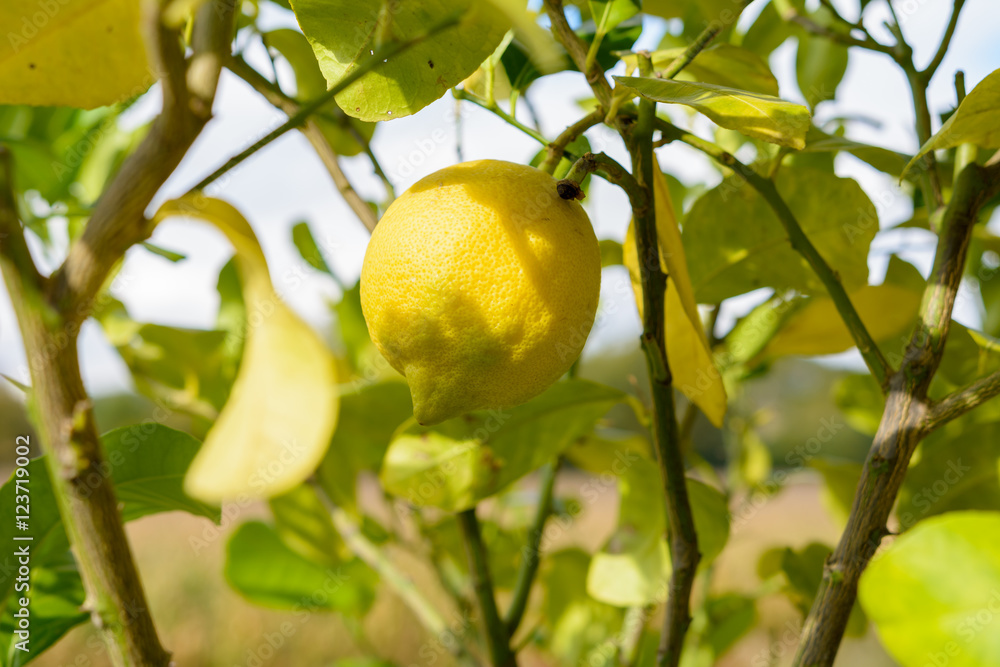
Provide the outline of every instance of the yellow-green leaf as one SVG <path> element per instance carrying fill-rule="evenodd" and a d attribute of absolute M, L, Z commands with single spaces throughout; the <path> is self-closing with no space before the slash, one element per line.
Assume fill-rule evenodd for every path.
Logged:
<path fill-rule="evenodd" d="M 210 503 L 241 496 L 270 497 L 289 491 L 313 473 L 327 449 L 336 424 L 338 405 L 334 358 L 317 334 L 284 304 L 274 290 L 260 244 L 244 217 L 228 203 L 198 194 L 166 202 L 157 213 L 156 221 L 177 215 L 200 218 L 218 227 L 235 247 L 248 318 L 243 359 L 229 399 L 206 438 L 185 479 L 185 490 L 192 496 Z"/>
<path fill-rule="evenodd" d="M 137 0 L 53 0 L 47 2 L 16 2 L 9 0 L 0 4 L 0 25 L 5 35 L 0 44 L 0 104 L 57 105 L 92 108 L 126 100 L 145 91 L 156 80 L 149 68 L 139 28 L 140 4 Z"/>
<path fill-rule="evenodd" d="M 803 355 L 808 356 L 835 354 L 852 348 L 855 344 L 834 303 L 829 297 L 816 297 L 792 315 L 777 334 L 771 340 L 763 352 L 765 356 Z M 884 284 L 877 286 L 866 286 L 850 295 L 851 301 L 875 341 L 882 341 L 905 333 L 914 321 L 921 299 L 921 293 L 897 285 Z"/>
<path fill-rule="evenodd" d="M 348 115 L 367 121 L 389 120 L 412 114 L 439 98 L 451 88 L 470 76 L 495 49 L 511 26 L 508 16 L 492 4 L 469 0 L 433 0 L 387 3 L 382 0 L 293 0 L 292 5 L 300 25 L 313 48 L 321 70 L 329 85 L 335 85 L 366 62 L 381 44 L 393 41 L 421 40 L 377 66 L 337 95 L 335 100 Z M 456 15 L 460 17 L 458 24 L 420 39 Z"/>
<path fill-rule="evenodd" d="M 747 49 L 729 44 L 718 44 L 703 51 L 676 76 L 676 80 L 700 82 L 731 87 L 774 96 L 779 94 L 778 84 L 766 61 L 758 55 Z M 654 68 L 658 70 L 664 68 L 685 51 L 686 47 L 653 51 L 651 55 Z M 626 64 L 626 72 L 630 77 L 637 66 L 637 55 L 630 54 L 621 58 Z"/>
<path fill-rule="evenodd" d="M 713 424 L 721 426 L 727 407 L 727 397 L 721 374 L 716 368 L 697 308 L 680 234 L 666 179 L 659 170 L 654 169 L 654 188 L 657 234 L 661 267 L 668 276 L 665 298 L 665 339 L 667 355 L 675 386 L 700 408 Z M 623 250 L 623 260 L 629 271 L 637 304 L 641 318 L 642 312 L 641 283 L 633 225 L 629 225 Z"/>
<path fill-rule="evenodd" d="M 722 127 L 738 131 L 747 136 L 796 149 L 802 149 L 805 145 L 805 136 L 810 126 L 810 112 L 806 107 L 783 100 L 777 97 L 712 84 L 681 82 L 665 79 L 614 76 L 615 81 L 648 99 L 663 103 L 682 104 L 694 108 Z"/>
<path fill-rule="evenodd" d="M 994 71 L 979 83 L 965 98 L 954 113 L 942 126 L 921 148 L 905 168 L 903 175 L 912 167 L 914 163 L 930 151 L 953 147 L 966 142 L 982 148 L 1000 148 L 1000 121 L 996 112 L 1000 105 L 1000 69 Z"/>

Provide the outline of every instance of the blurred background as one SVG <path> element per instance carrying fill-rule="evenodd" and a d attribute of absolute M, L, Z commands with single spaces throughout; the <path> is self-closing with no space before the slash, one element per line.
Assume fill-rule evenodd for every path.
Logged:
<path fill-rule="evenodd" d="M 314 614 L 304 618 L 254 607 L 229 590 L 221 574 L 227 525 L 216 530 L 205 520 L 172 513 L 135 521 L 127 526 L 158 625 L 179 665 L 328 665 L 338 658 L 373 654 L 405 666 L 416 661 L 422 638 L 409 614 L 388 591 L 382 591 L 366 624 L 367 647 L 337 616 Z M 720 590 L 749 590 L 756 585 L 758 555 L 775 544 L 800 547 L 814 541 L 835 543 L 840 524 L 823 495 L 819 473 L 790 458 L 825 426 L 835 425 L 823 454 L 859 462 L 870 441 L 837 406 L 835 394 L 843 380 L 865 368 L 853 352 L 821 359 L 786 358 L 775 363 L 769 374 L 747 384 L 730 409 L 730 422 L 753 424 L 762 457 L 789 471 L 782 485 L 763 478 L 764 500 L 734 499 L 733 535 L 717 565 L 714 583 Z M 368 234 L 344 203 L 306 139 L 293 131 L 263 150 L 208 191 L 231 202 L 247 215 L 264 246 L 278 292 L 310 323 L 336 343 L 335 304 L 358 277 Z M 214 328 L 219 304 L 216 282 L 232 251 L 221 235 L 204 225 L 172 221 L 158 227 L 151 242 L 187 257 L 176 264 L 138 247 L 131 250 L 112 292 L 138 321 L 193 328 Z M 371 145 L 398 193 L 434 170 L 465 160 L 489 158 L 526 162 L 539 150 L 536 143 L 485 110 L 445 97 L 415 115 L 380 124 Z M 917 149 L 909 91 L 903 76 L 887 56 L 853 50 L 836 100 L 819 105 L 815 124 L 846 118 L 849 138 L 912 154 Z M 212 121 L 152 206 L 179 195 L 285 118 L 239 79 L 225 71 Z M 580 376 L 633 391 L 645 386 L 644 364 L 638 344 L 640 327 L 625 268 L 617 266 L 603 270 L 602 316 L 592 332 L 580 366 Z M 155 406 L 136 392 L 128 369 L 95 322 L 88 322 L 81 335 L 81 364 L 102 431 L 148 418 Z M 988 0 L 969 0 L 946 58 L 929 90 L 934 121 L 955 106 L 952 72 L 963 69 L 969 91 L 1000 62 L 1000 42 L 995 37 L 995 5 Z M 801 618 L 791 604 L 775 599 L 761 603 L 762 626 L 728 653 L 719 665 L 782 665 L 792 654 Z M 552 138 L 583 113 L 578 103 L 591 95 L 578 72 L 546 76 L 517 108 L 519 118 Z M 892 179 L 843 152 L 835 160 L 837 174 L 856 178 L 877 207 L 883 230 L 908 219 L 912 212 L 911 199 Z M 952 8 L 950 1 L 911 0 L 896 7 L 919 67 L 931 59 Z M 935 238 L 925 230 L 908 228 L 878 235 L 870 257 L 871 283 L 881 282 L 890 253 L 901 256 L 928 274 Z M 592 179 L 585 204 L 600 239 L 623 240 L 630 212 L 623 194 L 600 179 Z M 559 544 L 597 550 L 613 529 L 617 508 L 614 494 L 606 494 L 566 531 Z M 661 167 L 690 188 L 691 196 L 718 183 L 721 175 L 692 149 L 670 145 L 658 150 Z M 27 385 L 30 381 L 13 311 L 5 290 L 0 293 L 0 373 Z M 35 664 L 56 666 L 108 664 L 98 641 L 85 626 Z M 31 431 L 20 392 L 7 382 L 0 384 L 0 444 Z M 311 269 L 291 245 L 291 226 L 307 220 L 337 279 Z M 775 50 L 770 60 L 784 99 L 803 101 L 795 78 L 795 38 Z M 892 665 L 870 631 L 864 639 L 846 641 L 838 665 Z M 364 155 L 342 161 L 359 194 L 373 201 L 383 197 L 382 185 Z M 720 460 L 729 444 L 705 422 L 694 429 L 696 451 L 708 462 Z M 720 332 L 771 294 L 766 289 L 726 302 L 717 325 Z M 980 329 L 983 315 L 975 284 L 967 284 L 956 308 L 956 321 Z M 676 22 L 647 18 L 637 48 L 654 49 L 680 30 Z M 121 120 L 125 127 L 146 123 L 160 106 L 155 86 Z M 586 133 L 593 149 L 627 160 L 616 136 L 603 125 Z M 891 42 L 884 5 L 875 2 L 866 12 L 866 26 L 880 41 Z M 259 25 L 270 28 L 296 25 L 291 13 L 261 2 Z M 258 40 L 239 45 L 249 63 L 266 72 L 271 64 Z M 34 249 L 43 268 L 55 268 L 66 250 L 55 225 L 55 250 Z M 420 583 L 431 576 L 423 564 L 393 549 L 401 564 Z M 585 478 L 571 473 L 561 476 L 559 493 L 573 497 Z M 835 0 L 833 4 L 849 20 L 858 17 L 858 2 Z M 295 633 L 274 647 L 277 627 L 292 621 Z M 749 25 L 763 6 L 756 1 L 743 13 L 738 26 Z M 11 447 L 0 447 L 4 478 L 9 474 Z M 241 520 L 266 513 L 264 508 L 242 508 Z M 191 537 L 206 539 L 207 548 L 194 550 Z M 693 128 L 711 133 L 703 118 Z M 278 78 L 291 76 L 278 62 Z"/>

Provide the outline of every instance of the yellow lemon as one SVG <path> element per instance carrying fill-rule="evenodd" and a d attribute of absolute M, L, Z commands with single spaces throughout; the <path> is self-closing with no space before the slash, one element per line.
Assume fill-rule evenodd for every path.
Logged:
<path fill-rule="evenodd" d="M 422 424 L 434 424 L 472 410 L 513 406 L 538 395 L 568 370 L 581 351 L 592 326 L 598 304 L 601 268 L 599 246 L 587 215 L 577 202 L 560 199 L 555 179 L 539 169 L 501 161 L 483 160 L 454 165 L 423 178 L 393 202 L 377 225 L 365 255 L 361 277 L 361 304 L 372 340 L 391 366 L 408 378 L 416 420 Z"/>

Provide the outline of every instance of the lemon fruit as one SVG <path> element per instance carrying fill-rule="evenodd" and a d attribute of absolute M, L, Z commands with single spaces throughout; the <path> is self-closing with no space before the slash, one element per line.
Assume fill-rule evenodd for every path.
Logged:
<path fill-rule="evenodd" d="M 472 410 L 515 406 L 539 394 L 565 373 L 580 354 L 594 321 L 599 296 L 601 265 L 598 243 L 586 213 L 576 201 L 563 200 L 557 193 L 557 180 L 540 169 L 502 161 L 480 160 L 447 167 L 420 180 L 391 204 L 375 229 L 366 252 L 361 275 L 361 306 L 373 342 L 389 363 L 407 378 L 413 400 L 415 419 L 424 426 L 437 423 Z"/>

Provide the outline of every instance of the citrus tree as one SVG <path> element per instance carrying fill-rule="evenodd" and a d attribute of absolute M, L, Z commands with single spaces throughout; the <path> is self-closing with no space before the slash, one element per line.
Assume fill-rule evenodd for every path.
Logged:
<path fill-rule="evenodd" d="M 412 664 L 712 665 L 757 626 L 760 598 L 787 595 L 805 620 L 753 662 L 773 665 L 790 645 L 796 666 L 832 665 L 845 634 L 874 630 L 898 664 L 983 666 L 1000 664 L 1000 449 L 1000 344 L 1000 294 L 994 285 L 1000 241 L 985 228 L 1000 191 L 1000 69 L 968 89 L 955 72 L 953 110 L 940 122 L 930 114 L 927 89 L 945 57 L 965 2 L 956 0 L 931 61 L 918 64 L 896 15 L 919 3 L 858 2 L 848 17 L 829 2 L 770 0 L 741 21 L 745 0 L 490 1 L 314 0 L 43 0 L 0 5 L 0 234 L 0 263 L 26 351 L 31 382 L 20 384 L 40 440 L 17 438 L 15 469 L 2 491 L 1 662 L 29 663 L 79 623 L 93 623 L 114 665 L 169 665 L 132 556 L 123 523 L 158 512 L 183 511 L 227 526 L 225 580 L 252 604 L 363 620 L 379 587 L 391 588 L 427 636 Z M 212 192 L 242 162 L 292 130 L 304 134 L 358 221 L 373 233 L 359 284 L 342 286 L 332 347 L 284 302 L 254 231 L 254 210 L 240 211 Z M 127 251 L 184 259 L 147 241 L 155 228 L 182 217 L 216 226 L 235 252 L 218 277 L 219 311 L 214 330 L 194 330 L 137 322 L 113 293 Z M 871 438 L 864 463 L 830 459 L 823 447 L 843 425 L 821 423 L 815 435 L 775 464 L 750 414 L 734 406 L 782 357 L 831 355 L 856 348 L 869 372 L 845 377 L 835 395 L 852 428 Z M 458 164 L 420 179 L 398 198 L 370 145 L 381 124 L 412 115 L 443 96 L 483 108 L 539 143 L 530 165 L 488 160 Z M 819 471 L 843 534 L 835 545 L 773 546 L 758 563 L 759 587 L 730 591 L 712 585 L 713 565 L 738 524 L 803 465 Z M 869 50 L 895 62 L 912 90 L 916 155 L 851 140 L 849 118 L 817 124 L 812 112 L 835 96 L 852 50 Z M 206 176 L 183 196 L 151 204 L 208 122 L 221 72 L 228 69 L 288 117 L 239 153 L 202 166 Z M 881 230 L 878 209 L 858 183 L 835 173 L 833 158 L 844 153 L 891 177 L 913 207 L 908 226 L 933 234 L 937 250 L 928 276 L 895 255 L 880 285 L 869 280 L 868 255 Z M 578 359 L 594 322 L 617 315 L 598 301 L 599 283 L 617 264 L 626 266 L 642 323 L 643 381 L 586 379 Z M 102 433 L 81 376 L 77 342 L 82 325 L 96 320 L 156 409 L 146 421 Z M 557 136 L 545 136 L 524 112 L 559 71 L 585 80 L 592 93 Z M 632 212 L 624 242 L 597 240 L 587 214 L 586 192 L 598 177 L 623 190 Z M 576 520 L 618 494 L 616 529 L 599 550 L 558 546 Z M 708 184 L 660 168 L 659 149 L 686 145 L 716 170 Z M 768 56 L 788 40 L 795 41 L 798 94 L 779 89 Z M 290 239 L 310 269 L 337 278 L 308 224 L 300 223 Z M 961 285 L 978 285 L 982 332 L 951 320 Z M 431 567 L 436 581 L 417 586 L 394 555 L 402 549 Z M 717 317 L 733 300 L 761 288 L 768 292 L 729 326 Z M 384 184 L 384 198 L 366 202 L 351 183 L 362 167 Z M 148 125 L 121 122 L 136 101 L 153 98 L 160 111 Z M 632 50 L 642 33 L 666 19 L 671 27 L 658 50 Z M 727 453 L 708 462 L 695 433 L 721 433 Z M 871 11 L 888 4 L 890 41 L 869 33 Z M 257 13 L 265 7 L 294 18 L 300 29 L 264 26 Z M 262 43 L 276 67 L 256 70 L 243 52 Z M 586 481 L 571 494 L 556 483 L 568 473 Z M 255 502 L 267 506 L 265 519 L 239 518 Z M 614 133 L 614 143 L 590 144 L 601 125 Z"/>

